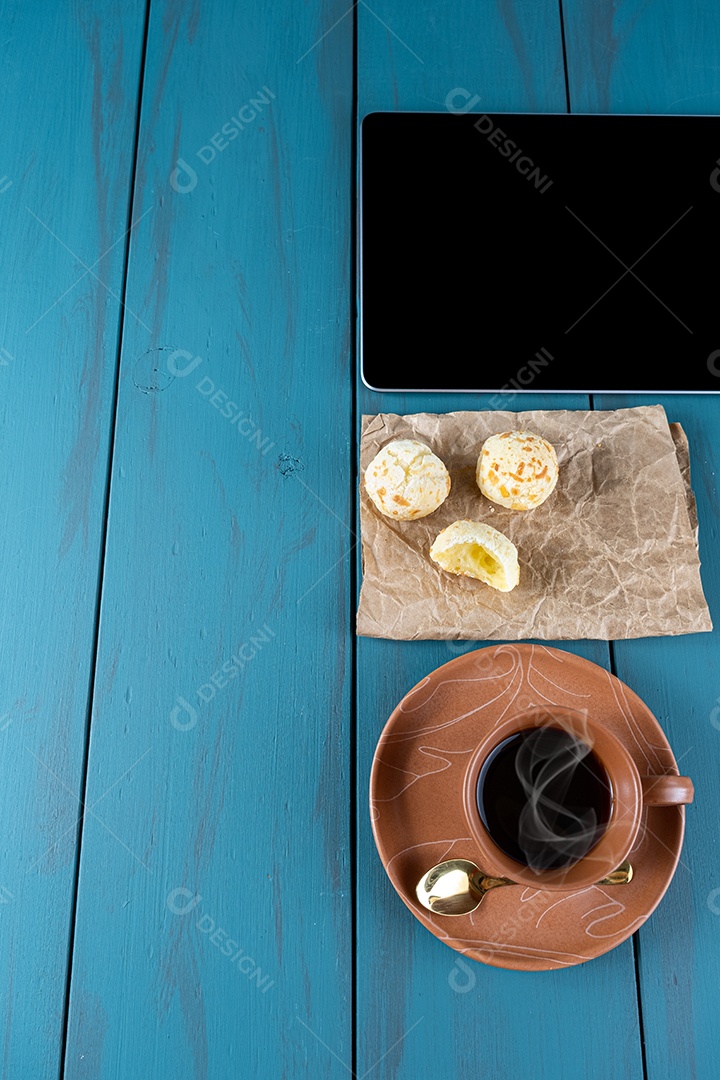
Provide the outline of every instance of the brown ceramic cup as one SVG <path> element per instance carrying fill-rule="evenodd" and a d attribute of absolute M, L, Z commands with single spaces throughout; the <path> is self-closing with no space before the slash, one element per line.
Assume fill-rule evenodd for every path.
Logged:
<path fill-rule="evenodd" d="M 641 776 L 628 750 L 607 728 L 582 713 L 554 706 L 547 708 L 534 708 L 498 724 L 487 733 L 473 753 L 466 771 L 464 786 L 464 808 L 468 826 L 478 848 L 479 864 L 484 872 L 501 875 L 523 885 L 550 890 L 572 890 L 589 886 L 608 876 L 629 856 L 638 835 L 644 806 L 673 807 L 693 802 L 694 790 L 691 779 L 676 774 Z M 605 770 L 611 786 L 612 806 L 605 830 L 592 848 L 578 861 L 560 869 L 538 871 L 510 857 L 497 846 L 483 824 L 478 807 L 477 796 L 478 781 L 483 764 L 494 749 L 508 737 L 526 729 L 542 727 L 560 728 L 589 746 Z"/>

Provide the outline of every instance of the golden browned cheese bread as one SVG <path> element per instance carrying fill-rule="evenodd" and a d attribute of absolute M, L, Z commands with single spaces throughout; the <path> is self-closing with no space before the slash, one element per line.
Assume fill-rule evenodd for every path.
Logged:
<path fill-rule="evenodd" d="M 378 510 L 387 517 L 401 520 L 422 518 L 434 512 L 443 502 L 449 493 L 451 484 L 449 473 L 444 464 L 426 444 L 415 440 L 401 439 L 392 441 L 382 448 L 367 467 L 364 477 L 366 491 Z"/>
<path fill-rule="evenodd" d="M 477 462 L 476 479 L 481 492 L 492 502 L 514 510 L 530 510 L 542 504 L 553 491 L 557 483 L 559 472 L 558 460 L 554 447 L 539 435 L 525 431 L 513 431 L 491 436 L 484 443 Z"/>

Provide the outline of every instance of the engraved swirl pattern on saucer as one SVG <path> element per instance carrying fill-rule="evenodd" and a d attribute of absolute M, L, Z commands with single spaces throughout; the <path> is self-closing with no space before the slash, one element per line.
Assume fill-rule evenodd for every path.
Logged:
<path fill-rule="evenodd" d="M 625 743 L 642 773 L 661 774 L 675 769 L 674 758 L 661 729 L 645 704 L 625 685 L 604 669 L 570 653 L 542 645 L 508 644 L 469 652 L 431 673 L 406 695 L 394 712 L 378 744 L 372 775 L 370 813 L 376 841 L 390 880 L 408 907 L 435 935 L 465 955 L 496 966 L 540 970 L 574 965 L 598 956 L 626 939 L 645 921 L 663 895 L 677 866 L 684 829 L 684 812 L 678 807 L 647 810 L 630 858 L 636 875 L 622 892 L 597 884 L 575 892 L 558 893 L 523 887 L 493 890 L 478 911 L 449 920 L 421 908 L 415 895 L 416 884 L 429 868 L 448 859 L 476 860 L 477 854 L 462 811 L 462 781 L 466 765 L 482 733 L 502 720 L 536 705 L 554 705 L 584 710 L 607 725 Z"/>

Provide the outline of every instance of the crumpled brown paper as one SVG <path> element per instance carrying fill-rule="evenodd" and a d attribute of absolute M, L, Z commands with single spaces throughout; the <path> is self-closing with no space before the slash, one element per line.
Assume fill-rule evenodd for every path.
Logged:
<path fill-rule="evenodd" d="M 363 577 L 357 621 L 358 635 L 399 639 L 615 639 L 709 631 L 712 625 L 700 578 L 695 502 L 690 486 L 687 441 L 680 425 L 669 425 L 662 405 L 606 411 L 457 412 L 442 414 L 381 414 L 363 417 L 360 466 Z M 418 521 L 396 521 L 380 515 L 365 492 L 362 477 L 369 462 L 383 445 L 395 438 L 416 438 L 427 443 L 450 469 L 451 492 L 438 511 Z M 489 435 L 520 428 L 536 432 L 556 446 L 560 468 L 558 486 L 543 505 L 520 513 L 493 504 L 480 494 L 474 470 L 482 443 Z M 484 521 L 507 535 L 518 548 L 521 581 L 511 593 L 501 593 L 476 580 L 446 573 L 429 559 L 429 548 L 439 532 L 458 518 Z"/>

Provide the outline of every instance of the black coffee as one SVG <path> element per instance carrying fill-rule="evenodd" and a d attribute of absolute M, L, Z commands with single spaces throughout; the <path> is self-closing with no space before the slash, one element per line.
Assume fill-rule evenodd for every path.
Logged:
<path fill-rule="evenodd" d="M 507 738 L 496 747 L 484 762 L 478 779 L 477 800 L 480 817 L 492 840 L 506 855 L 538 872 L 566 868 L 585 856 L 600 838 L 609 820 L 612 808 L 612 788 L 607 773 L 589 746 L 564 730 L 551 727 L 525 729 Z"/>

